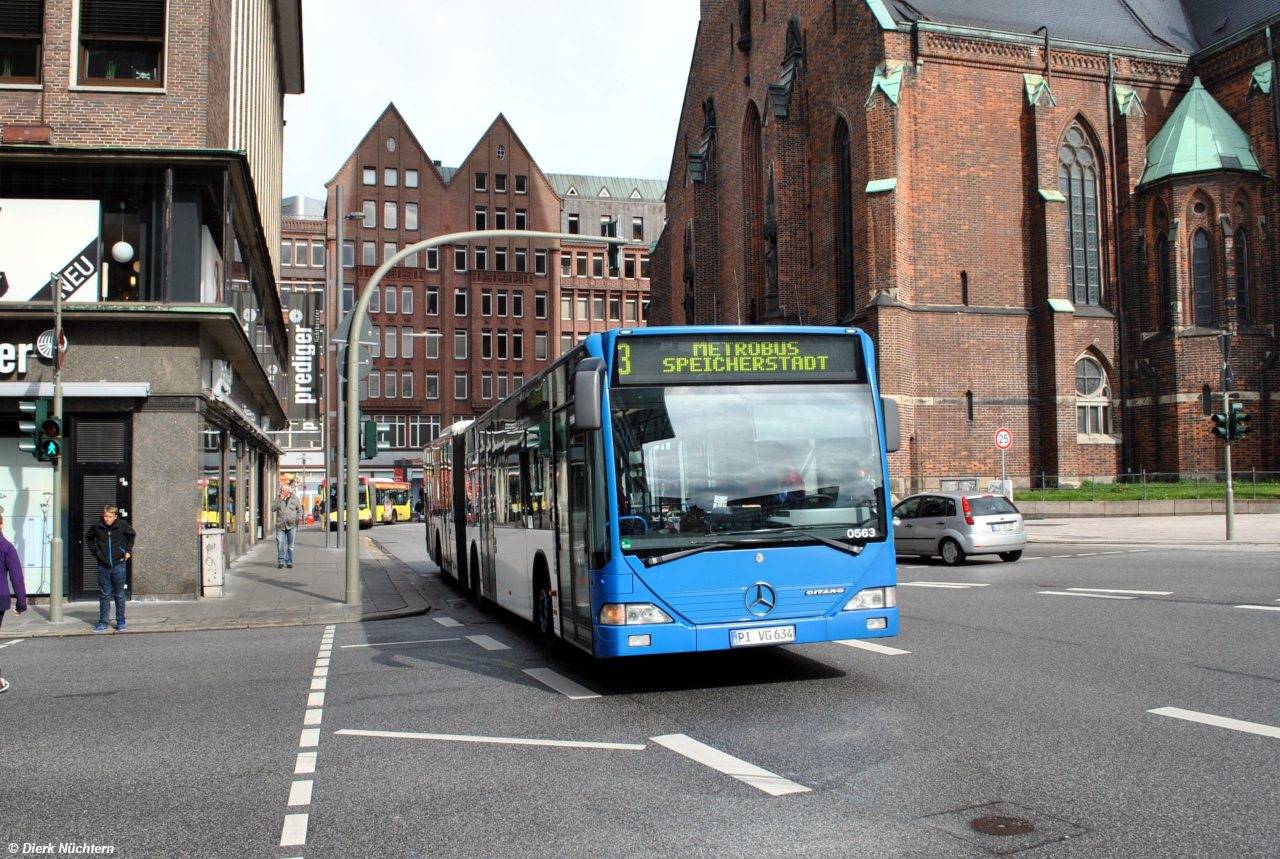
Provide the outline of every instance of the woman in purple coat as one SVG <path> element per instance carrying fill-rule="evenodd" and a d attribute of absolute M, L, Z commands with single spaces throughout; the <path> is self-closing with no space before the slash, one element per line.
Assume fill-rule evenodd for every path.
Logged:
<path fill-rule="evenodd" d="M 0 515 L 0 624 L 2 624 L 5 611 L 9 608 L 11 599 L 16 598 L 16 611 L 19 615 L 27 610 L 27 600 L 24 577 L 20 560 L 16 548 L 2 533 L 4 516 Z M 7 691 L 10 684 L 0 676 L 0 693 Z M 12 591 L 9 589 L 12 582 Z"/>

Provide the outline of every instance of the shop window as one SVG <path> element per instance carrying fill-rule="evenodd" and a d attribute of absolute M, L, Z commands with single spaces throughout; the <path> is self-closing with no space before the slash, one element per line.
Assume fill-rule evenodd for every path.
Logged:
<path fill-rule="evenodd" d="M 166 0 L 80 0 L 80 44 L 79 83 L 89 85 L 157 88 L 163 86 L 163 63 L 166 28 Z"/>

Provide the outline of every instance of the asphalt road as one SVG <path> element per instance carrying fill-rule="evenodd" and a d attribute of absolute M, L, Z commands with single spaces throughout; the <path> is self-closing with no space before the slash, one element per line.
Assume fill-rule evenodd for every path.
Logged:
<path fill-rule="evenodd" d="M 1280 843 L 1280 611 L 1237 608 L 1242 605 L 1280 606 L 1276 558 L 1261 554 L 1035 546 L 1016 564 L 979 560 L 955 569 L 903 558 L 899 572 L 902 635 L 877 641 L 902 653 L 834 644 L 596 662 L 578 655 L 550 662 L 528 624 L 502 612 L 482 615 L 433 573 L 416 524 L 374 529 L 373 538 L 421 572 L 440 609 L 420 618 L 334 627 L 330 644 L 324 627 L 29 640 L 0 649 L 0 667 L 14 689 L 0 697 L 0 855 L 11 844 L 98 843 L 128 857 L 667 857 L 671 856 L 1106 857 L 1275 857 Z M 983 836 L 969 825 L 977 817 L 1017 818 L 1032 824 L 1031 832 Z"/>

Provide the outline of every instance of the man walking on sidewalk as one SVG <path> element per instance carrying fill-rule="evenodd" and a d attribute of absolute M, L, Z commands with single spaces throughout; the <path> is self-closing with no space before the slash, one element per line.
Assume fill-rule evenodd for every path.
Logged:
<path fill-rule="evenodd" d="M 302 506 L 297 496 L 292 493 L 288 484 L 281 484 L 279 496 L 273 503 L 278 551 L 278 568 L 293 568 L 293 554 L 298 524 L 303 515 Z"/>
<path fill-rule="evenodd" d="M 26 611 L 27 605 L 24 576 L 19 556 L 13 544 L 0 532 L 0 624 L 2 624 L 4 615 L 10 605 L 10 599 L 17 597 L 16 613 L 20 614 Z M 0 675 L 0 693 L 8 691 L 10 684 Z M 3 516 L 0 514 L 0 530 L 3 526 Z M 9 588 L 12 582 L 12 594 Z"/>
<path fill-rule="evenodd" d="M 106 505 L 100 521 L 90 526 L 85 533 L 86 546 L 94 553 L 98 562 L 98 579 L 100 590 L 100 616 L 95 631 L 107 631 L 111 604 L 114 597 L 117 631 L 126 631 L 125 617 L 127 568 L 136 535 L 134 529 L 119 516 L 119 509 L 114 505 Z"/>

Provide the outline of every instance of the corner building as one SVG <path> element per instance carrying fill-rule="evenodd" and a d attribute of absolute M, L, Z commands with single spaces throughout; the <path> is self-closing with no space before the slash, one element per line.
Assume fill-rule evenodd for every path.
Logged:
<path fill-rule="evenodd" d="M 1232 449 L 1236 468 L 1277 470 L 1276 236 L 1278 97 L 1269 28 L 1280 22 L 1280 7 L 1190 0 L 1149 5 L 1093 0 L 1053 11 L 995 3 L 778 2 L 705 0 L 668 181 L 668 224 L 653 254 L 653 324 L 795 323 L 860 326 L 877 342 L 881 392 L 902 402 L 904 449 L 890 458 L 896 491 L 985 485 L 1001 474 L 995 429 L 1013 431 L 1008 468 L 1017 485 L 1074 484 L 1091 476 L 1221 469 L 1223 452 L 1202 414 L 1202 396 L 1221 411 L 1219 334 L 1233 333 L 1233 389 L 1254 417 L 1253 433 Z"/>
<path fill-rule="evenodd" d="M 19 450 L 19 401 L 53 397 L 53 351 L 39 352 L 40 334 L 53 328 L 52 294 L 61 274 L 64 330 L 70 345 L 61 374 L 64 397 L 63 516 L 67 593 L 73 600 L 98 597 L 96 566 L 80 536 L 107 504 L 116 504 L 139 535 L 128 570 L 134 598 L 188 599 L 202 595 L 201 528 L 225 529 L 223 548 L 228 561 L 270 533 L 269 504 L 280 450 L 270 433 L 285 426 L 290 348 L 276 284 L 280 223 L 280 173 L 284 95 L 303 91 L 301 12 L 299 0 L 130 0 L 14 0 L 0 4 L 0 387 L 0 487 L 7 534 L 17 543 L 33 594 L 49 594 L 52 468 Z"/>

